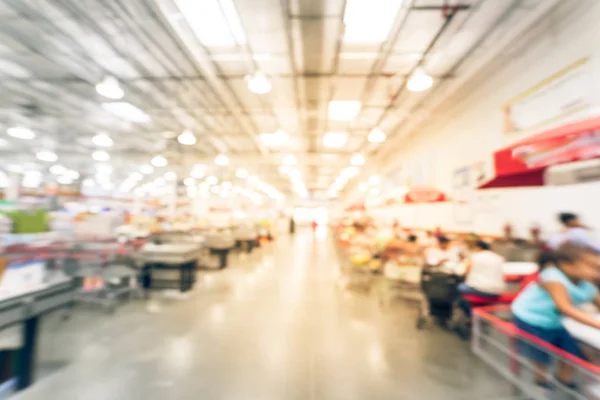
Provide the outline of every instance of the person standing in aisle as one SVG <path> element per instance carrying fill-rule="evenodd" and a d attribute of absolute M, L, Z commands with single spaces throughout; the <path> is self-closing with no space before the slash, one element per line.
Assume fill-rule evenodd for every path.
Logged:
<path fill-rule="evenodd" d="M 579 216 L 573 213 L 560 213 L 558 218 L 564 228 L 563 231 L 548 241 L 548 246 L 552 249 L 557 249 L 563 244 L 568 242 L 579 245 L 594 251 L 595 253 L 600 254 L 600 244 L 592 239 L 589 232 L 590 229 L 580 221 Z"/>
<path fill-rule="evenodd" d="M 289 226 L 289 231 L 290 235 L 293 235 L 295 232 L 295 221 L 293 216 L 290 217 Z"/>

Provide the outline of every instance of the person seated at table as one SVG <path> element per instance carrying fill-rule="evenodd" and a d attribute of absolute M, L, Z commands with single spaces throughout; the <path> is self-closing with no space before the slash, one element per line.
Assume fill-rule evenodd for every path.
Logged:
<path fill-rule="evenodd" d="M 449 238 L 445 236 L 438 237 L 438 245 L 435 247 L 427 249 L 425 254 L 427 263 L 431 266 L 442 266 L 446 264 L 453 266 L 460 264 L 460 256 L 458 252 L 451 247 L 451 243 Z"/>
<path fill-rule="evenodd" d="M 466 267 L 465 274 L 466 278 L 465 282 L 460 284 L 458 289 L 461 294 L 470 294 L 481 297 L 488 298 L 494 298 L 505 292 L 506 288 L 503 267 L 505 262 L 504 258 L 491 251 L 489 244 L 482 240 L 476 240 L 472 245 L 470 259 L 466 261 Z M 461 299 L 459 305 L 462 311 L 469 317 L 471 313 L 471 308 L 468 301 Z"/>
<path fill-rule="evenodd" d="M 575 340 L 562 324 L 562 317 L 567 317 L 600 330 L 600 321 L 578 308 L 581 304 L 593 302 L 600 307 L 600 298 L 598 289 L 595 284 L 600 281 L 599 257 L 591 250 L 578 244 L 567 242 L 554 251 L 554 265 L 546 266 L 540 273 L 538 282 L 530 284 L 517 296 L 511 307 L 515 326 L 520 330 L 583 360 L 587 359 Z M 552 388 L 546 377 L 551 360 L 548 350 L 529 344 L 531 341 L 520 343 L 520 350 L 534 362 L 536 374 L 536 383 L 543 388 Z M 557 378 L 562 384 L 574 388 L 574 368 L 567 363 L 559 362 Z"/>
<path fill-rule="evenodd" d="M 573 213 L 560 213 L 558 219 L 564 228 L 562 232 L 551 238 L 548 242 L 548 247 L 555 249 L 559 247 L 562 243 L 569 242 L 591 249 L 600 255 L 600 243 L 592 239 L 589 232 L 590 228 L 583 224 L 579 218 L 579 216 Z"/>

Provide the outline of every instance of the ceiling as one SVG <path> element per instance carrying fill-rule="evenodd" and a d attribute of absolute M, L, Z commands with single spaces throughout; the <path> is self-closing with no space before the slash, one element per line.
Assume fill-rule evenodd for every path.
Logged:
<path fill-rule="evenodd" d="M 15 126 L 27 127 L 37 133 L 34 140 L 19 140 L 4 134 L 0 150 L 6 164 L 24 164 L 43 169 L 52 164 L 36 161 L 35 154 L 42 149 L 56 152 L 59 163 L 87 175 L 94 169 L 92 136 L 105 131 L 115 142 L 109 149 L 115 180 L 123 179 L 158 154 L 167 158 L 169 166 L 154 171 L 154 176 L 170 169 L 185 177 L 194 164 L 204 164 L 209 172 L 226 177 L 234 175 L 236 168 L 244 168 L 281 192 L 314 197 L 333 196 L 333 185 L 341 194 L 361 168 L 347 169 L 354 154 L 363 155 L 370 170 L 378 165 L 381 151 L 439 88 L 467 75 L 470 67 L 495 48 L 500 39 L 517 24 L 533 22 L 527 18 L 544 5 L 542 0 L 231 0 L 0 0 L 0 132 Z M 142 110 L 142 122 L 130 122 L 106 110 L 109 100 L 96 92 L 96 84 L 108 76 L 117 78 L 125 94 L 122 100 Z M 361 102 L 359 111 L 347 120 L 333 120 L 328 113 L 329 103 L 337 101 Z M 421 67 L 433 78 L 433 88 L 423 92 L 412 92 L 406 88 L 407 79 Z M 263 73 L 273 86 L 271 92 L 262 95 L 248 91 L 248 75 Z M 347 142 L 338 148 L 328 148 L 322 143 L 325 132 L 347 132 Z M 276 146 L 269 146 L 259 134 L 285 130 L 288 139 Z M 196 144 L 188 146 L 178 143 L 177 136 L 187 128 L 198 138 Z M 370 143 L 367 136 L 377 127 L 388 136 L 384 143 Z M 219 153 L 229 157 L 229 166 L 215 166 L 214 159 Z M 296 164 L 281 168 L 281 163 Z"/>

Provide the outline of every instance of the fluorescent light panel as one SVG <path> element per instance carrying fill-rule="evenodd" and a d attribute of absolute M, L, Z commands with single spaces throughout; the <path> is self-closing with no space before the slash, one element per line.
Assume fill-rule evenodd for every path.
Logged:
<path fill-rule="evenodd" d="M 150 116 L 140 109 L 130 103 L 126 102 L 106 102 L 102 104 L 102 108 L 107 111 L 118 117 L 128 121 L 140 123 L 147 123 L 151 121 Z"/>
<path fill-rule="evenodd" d="M 380 43 L 386 41 L 403 1 L 397 0 L 347 0 L 344 17 L 345 30 L 344 31 L 344 41 L 348 43 Z"/>
<path fill-rule="evenodd" d="M 246 38 L 239 17 L 232 0 L 177 0 L 176 2 L 183 16 L 187 21 L 195 35 L 202 44 L 209 47 L 234 46 L 237 44 L 246 44 Z"/>
<path fill-rule="evenodd" d="M 361 109 L 361 101 L 330 101 L 328 105 L 328 119 L 336 121 L 350 121 L 355 119 L 359 113 Z"/>
<path fill-rule="evenodd" d="M 323 137 L 323 146 L 330 148 L 340 148 L 345 146 L 347 142 L 348 138 L 348 134 L 345 132 L 327 132 Z"/>

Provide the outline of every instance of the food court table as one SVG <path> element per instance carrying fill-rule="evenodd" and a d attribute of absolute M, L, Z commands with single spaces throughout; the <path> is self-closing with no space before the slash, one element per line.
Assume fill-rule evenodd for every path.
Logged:
<path fill-rule="evenodd" d="M 536 273 L 539 269 L 537 264 L 533 262 L 506 262 L 503 266 L 504 275 L 506 281 L 520 281 L 524 277 L 531 274 Z"/>
<path fill-rule="evenodd" d="M 144 289 L 179 289 L 182 293 L 192 289 L 195 282 L 195 274 L 196 264 L 201 256 L 203 247 L 201 245 L 188 243 L 180 244 L 158 244 L 148 243 L 136 253 L 136 259 L 140 261 L 142 265 L 142 278 Z"/>
<path fill-rule="evenodd" d="M 600 330 L 590 326 L 584 324 L 573 319 L 564 317 L 562 321 L 565 327 L 573 337 L 579 341 L 597 349 L 600 350 Z M 600 321 L 600 313 L 595 313 L 594 318 Z"/>
<path fill-rule="evenodd" d="M 72 304 L 75 293 L 75 286 L 72 279 L 61 274 L 57 274 L 52 277 L 38 289 L 15 295 L 0 298 L 0 329 L 8 328 L 12 326 L 23 325 L 23 346 L 19 351 L 20 361 L 16 372 L 17 384 L 17 389 L 23 389 L 33 384 L 39 319 L 43 315 L 58 308 Z"/>

